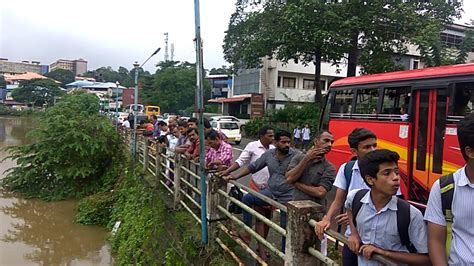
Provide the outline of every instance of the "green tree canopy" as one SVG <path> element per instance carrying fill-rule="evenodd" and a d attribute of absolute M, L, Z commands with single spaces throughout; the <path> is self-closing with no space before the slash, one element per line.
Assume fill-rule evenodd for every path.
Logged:
<path fill-rule="evenodd" d="M 10 148 L 11 158 L 17 161 L 17 167 L 10 169 L 6 178 L 2 180 L 2 185 L 14 191 L 25 193 L 29 196 L 50 199 L 68 198 L 100 191 L 110 191 L 116 177 L 110 170 L 116 165 L 116 169 L 121 170 L 120 164 L 123 157 L 119 137 L 114 128 L 106 118 L 99 115 L 99 100 L 97 96 L 88 93 L 80 92 L 73 94 L 65 95 L 56 105 L 48 109 L 40 119 L 39 127 L 31 132 L 31 136 L 35 141 L 31 144 Z"/>
<path fill-rule="evenodd" d="M 42 106 L 45 104 L 49 106 L 53 105 L 55 98 L 63 95 L 64 93 L 56 82 L 50 79 L 33 79 L 31 80 L 27 80 L 20 82 L 20 86 L 12 91 L 12 96 L 14 100 L 18 102 L 31 104 L 34 106 Z"/>
<path fill-rule="evenodd" d="M 196 84 L 196 65 L 188 62 L 166 61 L 168 62 L 162 62 L 157 65 L 158 69 L 153 78 L 147 77 L 142 81 L 143 89 L 142 88 L 143 101 L 148 104 L 157 105 L 161 106 L 162 112 L 178 113 L 187 110 L 194 109 Z M 205 90 L 205 101 L 210 98 L 210 83 L 204 80 Z"/>
<path fill-rule="evenodd" d="M 62 69 L 56 69 L 52 71 L 45 74 L 45 76 L 57 81 L 61 82 L 61 86 L 63 87 L 67 84 L 75 81 L 75 74 L 72 72 L 68 70 Z"/>
<path fill-rule="evenodd" d="M 229 75 L 232 74 L 232 68 L 224 65 L 219 68 L 213 68 L 209 71 L 209 75 L 214 75 L 225 74 Z"/>
<path fill-rule="evenodd" d="M 111 82 L 115 83 L 117 80 L 122 86 L 129 87 L 134 87 L 134 73 L 135 73 L 133 68 L 129 71 L 126 67 L 120 66 L 116 72 L 113 68 L 109 66 L 107 67 L 101 67 L 95 70 L 89 71 L 84 74 L 85 77 L 90 77 L 94 78 L 99 82 Z M 150 73 L 140 68 L 139 71 L 139 77 L 140 79 L 146 76 L 150 76 Z"/>

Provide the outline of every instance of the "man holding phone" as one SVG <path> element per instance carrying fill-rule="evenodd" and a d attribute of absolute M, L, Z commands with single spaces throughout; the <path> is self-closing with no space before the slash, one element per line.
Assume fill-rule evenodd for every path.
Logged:
<path fill-rule="evenodd" d="M 336 174 L 336 170 L 333 164 L 326 159 L 325 156 L 331 150 L 334 139 L 333 134 L 326 130 L 322 130 L 315 134 L 314 145 L 306 154 L 300 154 L 295 156 L 290 162 L 286 176 L 287 182 L 294 185 L 294 200 L 311 200 L 324 206 L 326 205 L 326 194 L 331 190 Z"/>

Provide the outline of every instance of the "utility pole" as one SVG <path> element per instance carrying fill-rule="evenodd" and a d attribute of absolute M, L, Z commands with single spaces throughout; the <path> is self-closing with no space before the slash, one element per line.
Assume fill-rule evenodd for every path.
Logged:
<path fill-rule="evenodd" d="M 205 151 L 203 117 L 204 102 L 203 91 L 203 77 L 202 46 L 201 33 L 199 0 L 194 0 L 195 18 L 195 36 L 196 58 L 197 79 L 196 82 L 196 103 L 199 123 L 198 128 L 200 142 L 199 149 L 199 169 L 201 189 L 201 233 L 202 243 L 207 246 L 208 243 L 208 235 L 207 212 L 207 202 L 206 198 L 207 192 L 206 176 L 205 171 Z"/>

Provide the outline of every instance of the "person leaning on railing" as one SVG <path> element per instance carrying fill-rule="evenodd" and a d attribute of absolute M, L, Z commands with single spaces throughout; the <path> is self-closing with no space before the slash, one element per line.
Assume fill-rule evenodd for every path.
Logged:
<path fill-rule="evenodd" d="M 328 130 L 322 130 L 315 133 L 314 146 L 305 153 L 307 154 L 300 154 L 294 157 L 290 163 L 286 174 L 287 182 L 294 185 L 294 200 L 311 200 L 326 207 L 326 194 L 331 190 L 336 174 L 336 170 L 333 164 L 326 159 L 325 156 L 331 149 L 334 139 L 333 135 Z"/>
<path fill-rule="evenodd" d="M 246 166 L 254 162 L 262 156 L 268 149 L 275 149 L 275 146 L 271 144 L 274 140 L 274 129 L 265 125 L 259 131 L 259 140 L 248 143 L 236 161 L 226 170 L 219 174 L 223 176 L 227 176 L 241 167 Z M 255 191 L 259 191 L 268 187 L 268 180 L 270 176 L 267 166 L 261 170 L 252 174 L 249 183 L 249 187 Z M 255 226 L 255 231 L 266 240 L 269 231 L 269 227 L 261 221 L 257 220 Z M 263 215 L 267 218 L 271 218 L 272 208 L 270 207 L 262 207 L 254 206 L 255 211 L 256 211 Z M 258 248 L 259 256 L 265 260 L 267 256 L 264 245 L 259 243 Z"/>
<path fill-rule="evenodd" d="M 255 173 L 268 166 L 270 176 L 268 183 L 268 187 L 260 191 L 260 193 L 281 203 L 285 204 L 292 200 L 293 200 L 293 185 L 287 183 L 285 176 L 288 166 L 292 158 L 300 153 L 300 152 L 290 147 L 291 141 L 291 133 L 284 131 L 280 131 L 275 134 L 276 145 L 276 149 L 271 149 L 267 151 L 257 160 L 248 166 L 244 167 L 237 174 L 235 172 L 228 176 L 223 177 L 224 180 L 236 180 L 251 173 Z M 255 206 L 268 206 L 270 205 L 266 202 L 249 193 L 244 196 L 242 200 L 243 203 L 250 207 Z M 243 215 L 244 222 L 247 226 L 252 227 L 252 215 L 244 210 Z M 282 228 L 286 228 L 286 213 L 282 211 L 280 214 L 280 225 Z M 250 235 L 246 233 L 243 233 L 239 235 L 248 243 L 250 242 Z M 285 239 L 283 236 L 282 241 L 282 249 L 284 252 L 285 246 Z"/>

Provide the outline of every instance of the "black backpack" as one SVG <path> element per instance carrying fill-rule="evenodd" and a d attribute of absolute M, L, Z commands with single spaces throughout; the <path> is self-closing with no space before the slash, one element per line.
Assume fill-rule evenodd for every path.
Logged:
<path fill-rule="evenodd" d="M 410 223 L 410 204 L 406 201 L 397 197 L 397 213 L 396 211 L 397 219 L 397 223 L 398 233 L 402 244 L 407 248 L 410 253 L 416 253 L 417 251 L 413 244 L 412 244 L 410 240 L 408 231 Z M 361 199 L 370 191 L 367 189 L 362 189 L 357 191 L 352 204 L 353 223 L 357 228 L 356 218 L 359 211 L 362 206 Z"/>
<path fill-rule="evenodd" d="M 236 186 L 232 186 L 229 192 L 229 196 L 234 198 L 238 200 L 238 201 L 242 201 L 243 195 L 242 191 Z M 230 213 L 237 214 L 241 214 L 242 212 L 242 208 L 236 205 L 235 203 L 231 202 L 230 203 L 228 209 Z"/>

